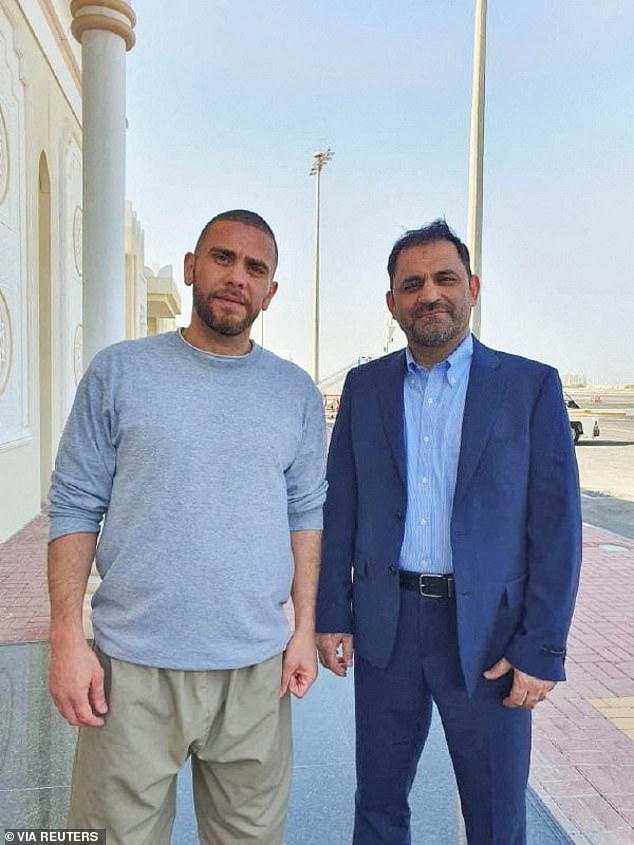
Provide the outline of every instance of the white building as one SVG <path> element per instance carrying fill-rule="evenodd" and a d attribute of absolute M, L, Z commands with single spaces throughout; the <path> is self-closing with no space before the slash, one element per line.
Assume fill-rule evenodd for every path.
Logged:
<path fill-rule="evenodd" d="M 119 20 L 133 19 L 132 11 L 119 15 L 126 4 L 109 0 L 93 5 L 84 0 L 0 0 L 0 543 L 39 513 L 46 494 L 57 444 L 82 371 L 83 306 L 90 308 L 90 297 L 86 300 L 82 245 L 83 214 L 82 183 L 82 97 L 81 46 L 71 33 L 72 15 L 84 15 L 82 26 L 73 28 L 78 38 L 90 27 L 105 31 L 115 42 L 132 34 Z M 130 204 L 116 212 L 125 242 L 125 321 L 121 335 L 133 337 L 172 327 L 181 300 L 170 268 L 163 268 L 157 278 L 145 268 L 142 229 Z"/>
<path fill-rule="evenodd" d="M 587 376 L 584 374 L 562 374 L 561 377 L 562 383 L 564 387 L 585 387 L 588 383 Z"/>

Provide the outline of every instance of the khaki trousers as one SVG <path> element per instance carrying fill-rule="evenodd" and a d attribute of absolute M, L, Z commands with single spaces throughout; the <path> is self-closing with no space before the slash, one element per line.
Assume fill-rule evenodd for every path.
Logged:
<path fill-rule="evenodd" d="M 175 812 L 177 772 L 191 754 L 195 811 L 202 845 L 237 845 L 243 843 L 282 845 L 289 791 L 292 751 L 289 695 L 280 700 L 281 654 L 257 665 L 236 670 L 196 671 L 161 670 L 127 663 L 98 654 L 106 675 L 106 692 L 109 708 L 104 727 L 80 729 L 73 773 L 68 828 L 106 828 L 108 845 L 169 845 Z"/>

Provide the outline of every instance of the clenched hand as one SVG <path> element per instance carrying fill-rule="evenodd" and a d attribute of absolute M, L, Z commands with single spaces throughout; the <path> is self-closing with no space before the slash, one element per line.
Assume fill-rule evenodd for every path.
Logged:
<path fill-rule="evenodd" d="M 514 667 L 506 658 L 502 658 L 493 666 L 482 674 L 489 680 L 495 680 L 513 670 L 513 683 L 508 696 L 502 701 L 506 707 L 533 710 L 538 703 L 546 698 L 548 693 L 555 687 L 556 682 L 544 680 L 525 673 Z"/>
<path fill-rule="evenodd" d="M 318 669 L 316 648 L 312 631 L 305 634 L 296 631 L 290 640 L 283 656 L 282 675 L 280 689 L 280 698 L 288 692 L 299 698 L 303 698 L 317 677 Z"/>
<path fill-rule="evenodd" d="M 54 702 L 63 718 L 72 726 L 97 727 L 104 725 L 105 721 L 103 717 L 108 711 L 104 689 L 104 673 L 97 657 L 85 640 L 79 639 L 71 644 L 67 643 L 62 646 L 51 647 L 51 655 L 49 667 L 49 689 Z"/>
<path fill-rule="evenodd" d="M 320 661 L 324 666 L 337 675 L 344 677 L 347 675 L 347 669 L 353 665 L 353 634 L 317 634 L 316 640 Z"/>

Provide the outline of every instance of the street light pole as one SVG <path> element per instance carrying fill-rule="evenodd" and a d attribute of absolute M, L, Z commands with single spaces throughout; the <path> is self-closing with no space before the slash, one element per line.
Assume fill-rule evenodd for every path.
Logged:
<path fill-rule="evenodd" d="M 383 351 L 384 354 L 388 354 L 393 338 L 395 330 L 395 321 L 393 317 L 388 311 L 386 315 L 385 331 Z"/>
<path fill-rule="evenodd" d="M 319 292 L 320 246 L 320 183 L 321 169 L 334 157 L 334 152 L 328 147 L 326 151 L 313 153 L 314 162 L 309 175 L 316 175 L 315 237 L 314 266 L 314 343 L 313 372 L 315 384 L 319 383 L 319 331 L 320 305 Z"/>
<path fill-rule="evenodd" d="M 472 272 L 477 275 L 481 274 L 483 195 L 483 160 L 484 138 L 485 93 L 486 35 L 486 22 L 487 0 L 476 0 L 471 123 L 470 144 L 468 217 L 467 244 L 471 255 Z M 481 332 L 481 299 L 472 311 L 472 330 L 478 338 Z"/>

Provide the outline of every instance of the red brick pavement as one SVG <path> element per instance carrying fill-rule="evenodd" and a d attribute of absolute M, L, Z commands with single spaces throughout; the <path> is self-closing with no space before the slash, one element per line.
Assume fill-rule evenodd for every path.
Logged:
<path fill-rule="evenodd" d="M 605 717 L 590 701 L 628 697 L 634 699 L 634 542 L 586 525 L 584 529 L 584 565 L 575 618 L 570 637 L 567 664 L 568 683 L 559 685 L 535 711 L 534 750 L 531 783 L 554 815 L 579 845 L 634 845 L 634 731 L 631 738 Z M 48 620 L 45 574 L 46 519 L 41 515 L 0 547 L 0 643 L 46 639 Z"/>
<path fill-rule="evenodd" d="M 7 541 L 0 544 L 0 642 L 21 642 L 47 639 L 49 615 L 46 580 L 46 551 L 47 521 L 45 515 L 40 515 Z"/>
<path fill-rule="evenodd" d="M 634 542 L 587 525 L 584 529 L 584 561 L 576 612 L 568 643 L 567 682 L 556 687 L 547 700 L 536 709 L 534 723 L 534 752 L 530 782 L 576 842 L 597 845 L 634 845 L 634 730 L 630 736 L 618 728 L 593 706 L 591 700 L 627 698 L 634 714 Z"/>

